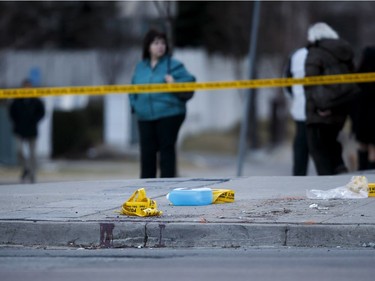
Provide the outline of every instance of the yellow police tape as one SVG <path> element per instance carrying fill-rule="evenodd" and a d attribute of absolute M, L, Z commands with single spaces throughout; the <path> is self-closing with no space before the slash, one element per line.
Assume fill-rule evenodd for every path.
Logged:
<path fill-rule="evenodd" d="M 206 90 L 240 89 L 251 88 L 286 87 L 299 84 L 302 85 L 318 85 L 327 84 L 350 83 L 356 83 L 375 82 L 375 72 L 369 73 L 347 74 L 337 75 L 313 76 L 302 78 L 284 78 L 245 80 L 228 81 L 206 82 L 172 83 L 127 85 L 114 85 L 92 86 L 56 87 L 24 88 L 0 89 L 0 99 L 15 98 L 38 97 L 43 97 L 63 95 L 93 95 L 116 94 L 130 93 L 135 94 L 148 93 L 171 92 L 180 92 Z"/>
<path fill-rule="evenodd" d="M 145 189 L 143 188 L 139 188 L 141 189 L 136 190 L 126 202 L 122 205 L 122 209 L 118 212 L 123 215 L 134 216 L 139 216 L 143 217 L 152 216 L 160 216 L 162 215 L 162 211 L 157 210 L 157 205 L 156 201 L 149 198 L 147 198 Z"/>
<path fill-rule="evenodd" d="M 234 202 L 235 192 L 234 190 L 226 189 L 212 189 L 213 197 L 212 203 L 215 204 L 229 203 Z"/>

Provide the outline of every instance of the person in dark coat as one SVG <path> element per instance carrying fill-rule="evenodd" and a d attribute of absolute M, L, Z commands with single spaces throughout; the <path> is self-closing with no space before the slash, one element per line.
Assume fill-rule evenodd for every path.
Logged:
<path fill-rule="evenodd" d="M 16 137 L 17 145 L 17 152 L 18 158 L 22 167 L 21 180 L 24 183 L 28 181 L 32 183 L 36 182 L 36 157 L 35 153 L 36 145 L 36 141 L 38 134 L 38 124 L 45 115 L 45 108 L 43 102 L 38 98 L 17 98 L 12 101 L 10 105 L 9 112 L 10 117 L 13 124 L 13 131 Z M 22 87 L 32 87 L 31 83 L 28 79 L 22 82 Z M 26 151 L 23 149 L 25 145 Z"/>
<path fill-rule="evenodd" d="M 359 83 L 360 89 L 361 89 L 352 121 L 353 121 L 353 131 L 359 144 L 358 155 L 358 170 L 375 169 L 375 131 L 373 127 L 375 123 L 375 117 L 373 105 L 375 104 L 375 83 Z M 361 61 L 358 68 L 358 73 L 375 72 L 375 46 L 368 46 L 363 51 Z"/>
<path fill-rule="evenodd" d="M 320 92 L 318 86 L 305 86 L 306 101 L 307 129 L 308 147 L 316 168 L 318 175 L 333 175 L 348 172 L 342 157 L 342 148 L 341 144 L 337 139 L 339 134 L 343 127 L 349 112 L 344 106 L 331 107 L 327 106 L 330 102 L 330 98 L 332 91 L 329 87 L 322 87 Z M 326 70 L 338 64 L 345 64 L 348 69 L 354 69 L 354 62 L 353 64 L 354 53 L 350 45 L 345 41 L 339 38 L 338 34 L 329 26 L 325 23 L 316 23 L 309 28 L 308 33 L 308 37 L 309 45 L 305 68 L 306 76 L 314 76 L 325 75 Z M 339 95 L 337 91 L 332 94 Z"/>

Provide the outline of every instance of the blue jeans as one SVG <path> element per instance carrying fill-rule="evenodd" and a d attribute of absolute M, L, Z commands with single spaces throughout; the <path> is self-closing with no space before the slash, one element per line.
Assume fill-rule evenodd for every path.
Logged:
<path fill-rule="evenodd" d="M 36 182 L 36 138 L 24 138 L 17 136 L 16 138 L 17 150 L 17 154 L 19 162 L 22 168 L 21 181 L 22 183 L 26 183 L 28 181 L 32 183 Z"/>

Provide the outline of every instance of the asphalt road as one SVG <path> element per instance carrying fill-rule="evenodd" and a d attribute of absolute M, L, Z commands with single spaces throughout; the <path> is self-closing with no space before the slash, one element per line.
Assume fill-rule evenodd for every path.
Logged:
<path fill-rule="evenodd" d="M 207 281 L 236 280 L 292 281 L 297 280 L 311 281 L 315 280 L 344 281 L 348 280 L 367 281 L 374 280 L 375 268 L 375 248 L 352 249 L 332 248 L 282 248 L 198 249 L 152 249 L 148 248 L 138 249 L 134 248 L 116 249 L 87 250 L 72 248 L 68 249 L 8 248 L 3 246 L 0 250 L 0 276 L 2 281 L 18 280 L 39 281 L 70 280 L 68 281 L 83 280 L 97 281 L 102 280 L 151 280 L 156 281 L 163 280 L 203 280 Z"/>

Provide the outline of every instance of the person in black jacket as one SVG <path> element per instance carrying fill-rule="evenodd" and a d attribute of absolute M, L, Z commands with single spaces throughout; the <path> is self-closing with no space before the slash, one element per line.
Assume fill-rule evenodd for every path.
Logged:
<path fill-rule="evenodd" d="M 358 170 L 375 169 L 375 132 L 373 125 L 375 122 L 375 117 L 373 105 L 375 104 L 375 83 L 360 83 L 359 85 L 361 89 L 353 115 L 352 122 L 353 120 L 353 131 L 359 144 L 358 153 Z M 375 72 L 375 46 L 368 46 L 363 51 L 361 61 L 358 69 L 358 73 Z"/>
<path fill-rule="evenodd" d="M 36 141 L 38 134 L 38 129 L 37 127 L 40 120 L 44 117 L 45 109 L 43 102 L 38 98 L 18 98 L 13 100 L 10 105 L 9 112 L 10 117 L 13 124 L 13 131 L 16 137 L 17 145 L 17 152 L 18 158 L 22 167 L 21 182 L 25 183 L 28 181 L 32 183 L 36 182 L 36 157 L 35 153 L 36 145 Z M 30 80 L 24 80 L 22 84 L 23 87 L 32 87 Z"/>
<path fill-rule="evenodd" d="M 342 148 L 341 144 L 337 139 L 339 134 L 343 127 L 349 112 L 346 104 L 332 105 L 332 100 L 337 100 L 341 94 L 336 88 L 329 86 L 305 86 L 306 102 L 306 114 L 307 134 L 309 151 L 313 159 L 318 175 L 333 175 L 348 172 L 342 157 Z M 305 66 L 306 76 L 312 76 L 327 75 L 328 70 L 335 67 L 336 72 L 341 67 L 350 70 L 354 70 L 354 62 L 353 64 L 354 53 L 350 45 L 345 41 L 339 38 L 338 34 L 329 26 L 325 23 L 316 23 L 309 28 L 308 33 L 309 46 Z"/>

